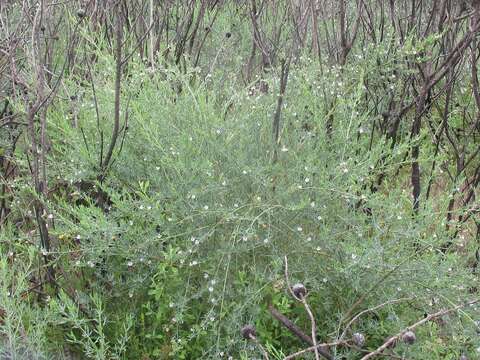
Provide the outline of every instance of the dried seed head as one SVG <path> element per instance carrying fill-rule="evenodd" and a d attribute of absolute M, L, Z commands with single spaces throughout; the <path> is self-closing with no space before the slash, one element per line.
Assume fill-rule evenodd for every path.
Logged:
<path fill-rule="evenodd" d="M 229 32 L 228 32 L 225 34 L 226 38 L 230 38 L 232 34 Z"/>
<path fill-rule="evenodd" d="M 365 336 L 361 333 L 354 333 L 352 337 L 353 341 L 356 346 L 360 347 L 360 348 L 364 346 L 365 342 Z"/>
<path fill-rule="evenodd" d="M 297 298 L 302 299 L 306 296 L 307 292 L 307 291 L 304 285 L 300 283 L 296 283 L 298 284 L 293 285 L 292 290 L 293 293 Z"/>
<path fill-rule="evenodd" d="M 255 338 L 256 336 L 256 331 L 254 326 L 252 325 L 245 325 L 241 330 L 242 337 L 247 340 L 250 340 Z"/>
<path fill-rule="evenodd" d="M 403 342 L 407 344 L 408 345 L 412 345 L 416 340 L 416 336 L 414 332 L 412 331 L 408 331 L 404 333 L 402 337 Z"/>
<path fill-rule="evenodd" d="M 84 18 L 86 14 L 84 9 L 81 8 L 77 10 L 77 16 L 81 19 L 83 19 Z"/>

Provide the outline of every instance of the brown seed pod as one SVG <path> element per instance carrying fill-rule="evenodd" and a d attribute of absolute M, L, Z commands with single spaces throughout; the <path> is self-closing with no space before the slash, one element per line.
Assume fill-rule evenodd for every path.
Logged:
<path fill-rule="evenodd" d="M 252 325 L 245 325 L 241 330 L 242 337 L 247 340 L 250 340 L 255 338 L 256 336 L 256 331 L 254 326 Z"/>
<path fill-rule="evenodd" d="M 403 342 L 408 345 L 412 345 L 416 340 L 416 336 L 414 332 L 412 331 L 408 331 L 404 333 L 402 337 Z"/>
<path fill-rule="evenodd" d="M 292 290 L 293 294 L 299 299 L 303 299 L 306 295 L 307 294 L 307 290 L 303 284 L 299 283 L 298 283 L 294 285 L 293 284 Z"/>

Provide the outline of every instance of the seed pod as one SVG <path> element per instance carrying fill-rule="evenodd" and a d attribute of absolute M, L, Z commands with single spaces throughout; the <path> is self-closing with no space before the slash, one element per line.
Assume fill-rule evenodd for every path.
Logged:
<path fill-rule="evenodd" d="M 307 292 L 307 291 L 304 285 L 300 283 L 296 283 L 298 284 L 293 285 L 292 290 L 293 294 L 299 299 L 303 299 L 306 296 Z"/>
<path fill-rule="evenodd" d="M 352 337 L 353 341 L 356 346 L 360 347 L 360 348 L 364 346 L 365 342 L 365 336 L 361 333 L 354 333 Z"/>
<path fill-rule="evenodd" d="M 250 340 L 256 337 L 256 331 L 254 326 L 252 325 L 245 325 L 241 330 L 242 337 L 247 340 Z"/>
<path fill-rule="evenodd" d="M 402 337 L 403 342 L 407 344 L 408 345 L 412 345 L 416 340 L 416 336 L 414 332 L 412 331 L 408 331 L 404 333 Z"/>

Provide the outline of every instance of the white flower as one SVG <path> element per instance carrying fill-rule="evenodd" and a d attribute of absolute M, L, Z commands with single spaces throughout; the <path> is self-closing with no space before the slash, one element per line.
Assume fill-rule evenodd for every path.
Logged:
<path fill-rule="evenodd" d="M 128 261 L 127 264 L 128 267 L 132 267 L 133 266 L 133 262 L 132 261 Z"/>
<path fill-rule="evenodd" d="M 48 217 L 48 219 L 53 219 L 53 214 L 49 214 Z"/>
<path fill-rule="evenodd" d="M 213 287 L 209 287 L 208 290 L 209 292 L 213 292 L 214 288 Z"/>
<path fill-rule="evenodd" d="M 282 152 L 288 152 L 288 147 L 287 149 L 284 145 L 281 149 Z"/>
<path fill-rule="evenodd" d="M 208 210 L 209 209 L 208 205 L 205 205 L 204 208 L 204 210 Z"/>
<path fill-rule="evenodd" d="M 310 205 L 312 208 L 315 207 L 315 203 L 313 200 L 310 204 Z"/>
<path fill-rule="evenodd" d="M 262 241 L 266 244 L 270 241 L 268 240 L 270 239 L 266 238 Z"/>
<path fill-rule="evenodd" d="M 306 182 L 304 183 L 309 183 L 310 181 L 311 180 L 307 177 L 307 179 L 306 177 L 304 181 Z"/>
<path fill-rule="evenodd" d="M 298 226 L 297 229 L 298 232 L 302 232 L 303 230 L 304 229 L 300 226 Z"/>

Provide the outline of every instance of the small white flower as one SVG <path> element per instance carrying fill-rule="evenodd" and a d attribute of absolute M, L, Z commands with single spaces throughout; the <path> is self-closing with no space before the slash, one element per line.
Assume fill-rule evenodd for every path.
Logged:
<path fill-rule="evenodd" d="M 283 152 L 288 152 L 288 148 L 284 146 L 281 148 L 282 153 Z"/>
<path fill-rule="evenodd" d="M 315 203 L 313 200 L 310 204 L 310 205 L 312 208 L 315 207 Z"/>
<path fill-rule="evenodd" d="M 233 206 L 236 208 L 237 208 L 240 206 L 236 203 L 235 202 Z"/>
<path fill-rule="evenodd" d="M 170 302 L 169 305 L 170 308 L 172 308 L 176 305 L 172 302 Z"/>
<path fill-rule="evenodd" d="M 311 180 L 307 177 L 307 179 L 306 177 L 304 181 L 306 182 L 304 183 L 309 183 L 310 181 Z"/>
<path fill-rule="evenodd" d="M 133 266 L 133 262 L 132 261 L 128 261 L 127 264 L 128 267 L 132 267 Z"/>
<path fill-rule="evenodd" d="M 248 173 L 246 172 L 248 171 L 244 170 L 241 172 L 245 175 Z"/>
<path fill-rule="evenodd" d="M 322 216 L 318 215 L 317 218 L 318 221 L 321 221 L 323 219 Z"/>
<path fill-rule="evenodd" d="M 297 229 L 298 232 L 302 232 L 303 230 L 304 229 L 300 226 L 298 226 Z"/>
<path fill-rule="evenodd" d="M 92 268 L 96 265 L 91 261 L 88 261 L 87 264 L 87 265 Z"/>
<path fill-rule="evenodd" d="M 213 287 L 209 287 L 208 290 L 209 292 L 213 292 L 214 288 Z"/>
<path fill-rule="evenodd" d="M 309 242 L 313 239 L 312 238 L 310 235 L 309 237 L 307 237 L 306 241 Z"/>
<path fill-rule="evenodd" d="M 204 210 L 208 210 L 209 209 L 208 205 L 205 205 L 204 208 Z"/>
<path fill-rule="evenodd" d="M 53 214 L 49 214 L 48 217 L 48 219 L 53 219 Z"/>
<path fill-rule="evenodd" d="M 358 257 L 357 256 L 356 254 L 352 254 L 351 256 L 352 260 L 354 260 Z"/>
<path fill-rule="evenodd" d="M 257 201 L 261 201 L 261 197 L 259 196 L 257 196 L 256 199 Z"/>
<path fill-rule="evenodd" d="M 270 239 L 266 238 L 263 240 L 264 244 L 266 244 L 270 241 L 268 240 Z"/>
<path fill-rule="evenodd" d="M 204 279 L 208 279 L 209 278 L 209 274 L 207 273 L 204 274 Z"/>

